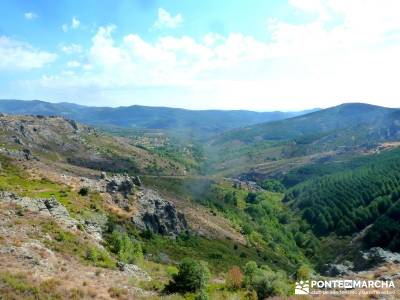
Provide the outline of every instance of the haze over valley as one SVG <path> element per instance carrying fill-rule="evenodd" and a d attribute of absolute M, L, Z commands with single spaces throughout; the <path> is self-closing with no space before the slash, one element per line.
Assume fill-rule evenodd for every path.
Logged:
<path fill-rule="evenodd" d="M 83 1 L 1 0 L 0 5 L 0 300 L 90 299 L 111 300 L 211 300 L 318 299 L 322 300 L 399 299 L 400 285 L 400 79 L 400 2 L 396 0 L 360 0 L 194 1 L 149 0 Z"/>

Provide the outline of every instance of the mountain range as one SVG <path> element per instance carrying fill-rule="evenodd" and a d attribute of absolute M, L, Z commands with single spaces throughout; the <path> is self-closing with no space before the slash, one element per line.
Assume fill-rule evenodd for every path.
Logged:
<path fill-rule="evenodd" d="M 172 134 L 199 139 L 211 136 L 231 129 L 258 123 L 274 121 L 289 118 L 317 110 L 317 109 L 295 112 L 282 112 L 278 111 L 270 112 L 258 112 L 242 110 L 192 110 L 163 107 L 153 107 L 136 105 L 124 107 L 92 107 L 68 103 L 52 103 L 36 100 L 29 101 L 13 100 L 0 100 L 0 112 L 11 114 L 32 115 L 42 115 L 46 116 L 53 115 L 61 116 L 92 125 L 109 126 L 138 129 L 164 130 Z"/>
<path fill-rule="evenodd" d="M 325 279 L 350 278 L 397 280 L 400 269 L 400 110 L 359 103 L 350 103 L 307 113 L 259 113 L 243 111 L 201 111 L 133 106 L 122 108 L 94 108 L 65 103 L 54 104 L 45 102 L 2 100 L 0 106 L 0 144 L 0 266 L 0 298 L 11 299 L 172 299 L 200 299 L 203 292 L 211 299 L 247 299 L 286 298 L 292 295 L 295 281 L 321 277 Z M 336 299 L 347 299 L 339 294 Z"/>

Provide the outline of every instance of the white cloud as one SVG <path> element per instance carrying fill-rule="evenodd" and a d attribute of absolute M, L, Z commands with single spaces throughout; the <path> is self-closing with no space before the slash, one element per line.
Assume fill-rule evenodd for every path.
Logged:
<path fill-rule="evenodd" d="M 68 25 L 69 24 L 63 24 L 61 27 L 63 31 L 63 32 L 67 32 L 69 28 Z"/>
<path fill-rule="evenodd" d="M 30 84 L 47 91 L 86 93 L 108 101 L 115 99 L 130 100 L 134 94 L 150 99 L 144 91 L 154 91 L 153 98 L 161 101 L 166 98 L 171 99 L 166 105 L 206 108 L 294 109 L 334 105 L 344 101 L 361 101 L 390 106 L 398 106 L 400 95 L 397 80 L 400 76 L 400 18 L 396 17 L 400 9 L 400 1 L 394 0 L 290 0 L 292 7 L 298 14 L 306 14 L 311 21 L 301 24 L 295 24 L 278 20 L 270 20 L 267 29 L 272 37 L 268 42 L 240 33 L 224 35 L 209 33 L 198 39 L 188 36 L 162 36 L 150 42 L 134 32 L 119 39 L 113 37 L 114 26 L 100 27 L 93 37 L 90 49 L 85 51 L 82 68 L 73 73 L 46 76 Z"/>
<path fill-rule="evenodd" d="M 182 24 L 183 23 L 183 19 L 182 15 L 178 13 L 177 15 L 173 16 L 166 10 L 162 8 L 158 8 L 158 18 L 154 24 L 153 27 L 159 29 L 167 28 L 172 29 L 176 28 Z"/>
<path fill-rule="evenodd" d="M 70 45 L 65 45 L 61 46 L 61 49 L 64 53 L 69 54 L 81 53 L 82 51 L 82 46 L 78 44 L 68 44 Z"/>
<path fill-rule="evenodd" d="M 77 61 L 73 60 L 72 61 L 68 61 L 67 63 L 67 67 L 72 68 L 77 68 L 81 66 L 81 63 Z"/>
<path fill-rule="evenodd" d="M 0 36 L 0 70 L 27 70 L 31 69 L 40 68 L 49 63 L 53 62 L 57 57 L 55 54 L 40 50 L 31 46 L 30 44 L 22 42 L 9 38 L 5 36 Z"/>
<path fill-rule="evenodd" d="M 74 29 L 76 29 L 80 27 L 80 21 L 75 17 L 72 18 L 71 27 Z"/>
<path fill-rule="evenodd" d="M 30 12 L 26 12 L 25 14 L 24 12 L 24 17 L 28 20 L 32 20 L 38 18 L 38 15 L 36 13 Z"/>
<path fill-rule="evenodd" d="M 71 21 L 70 25 L 66 23 L 63 24 L 62 27 L 61 27 L 64 32 L 68 32 L 69 29 L 73 29 L 75 30 L 79 28 L 81 24 L 80 20 L 76 17 L 73 17 L 71 20 Z"/>

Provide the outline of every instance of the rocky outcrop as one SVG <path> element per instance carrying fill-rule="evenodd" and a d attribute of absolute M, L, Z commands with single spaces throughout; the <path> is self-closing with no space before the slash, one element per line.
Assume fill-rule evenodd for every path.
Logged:
<path fill-rule="evenodd" d="M 187 233 L 189 229 L 184 215 L 178 212 L 172 203 L 162 198 L 159 194 L 152 190 L 144 189 L 141 197 L 138 198 L 137 208 L 138 212 L 132 219 L 133 223 L 142 230 L 147 230 L 158 234 L 165 235 L 176 236 L 182 233 Z"/>
<path fill-rule="evenodd" d="M 122 262 L 118 262 L 117 265 L 117 266 L 121 272 L 124 272 L 127 276 L 132 277 L 132 276 L 146 281 L 151 281 L 152 279 L 146 272 L 141 269 L 136 265 L 132 264 L 126 264 Z"/>
<path fill-rule="evenodd" d="M 391 252 L 392 251 L 385 250 L 379 247 L 375 247 L 365 251 L 360 251 L 359 255 L 355 258 L 354 265 L 354 270 L 361 271 L 370 269 L 385 263 L 400 263 L 400 254 Z"/>
<path fill-rule="evenodd" d="M 13 193 L 0 191 L 0 202 L 16 205 L 20 206 L 22 208 L 33 212 L 37 212 L 43 215 L 54 218 L 55 220 L 69 228 L 75 229 L 78 225 L 78 221 L 70 217 L 69 213 L 64 206 L 57 201 L 54 197 L 50 198 L 36 198 L 20 197 Z"/>
<path fill-rule="evenodd" d="M 373 269 L 387 263 L 394 264 L 400 264 L 400 254 L 385 250 L 379 247 L 375 247 L 365 251 L 358 251 L 356 255 L 353 256 L 353 262 L 345 261 L 341 263 L 333 264 L 327 264 L 323 265 L 319 272 L 323 275 L 332 277 L 339 276 L 347 276 L 352 275 Z"/>
<path fill-rule="evenodd" d="M 27 160 L 36 159 L 32 154 L 30 150 L 29 149 L 17 150 L 2 148 L 0 148 L 0 153 L 19 160 Z"/>
<path fill-rule="evenodd" d="M 137 183 L 138 181 L 136 176 L 130 176 L 127 174 L 118 174 L 108 178 L 106 175 L 104 179 L 106 182 L 106 191 L 110 193 L 114 193 L 119 192 L 123 194 L 126 197 L 133 192 L 136 185 L 135 182 Z M 102 177 L 104 176 L 103 174 Z"/>
<path fill-rule="evenodd" d="M 322 275 L 333 277 L 338 276 L 346 276 L 354 274 L 354 273 L 351 269 L 353 268 L 353 264 L 349 262 L 345 262 L 342 264 L 326 264 L 322 267 L 321 272 Z"/>

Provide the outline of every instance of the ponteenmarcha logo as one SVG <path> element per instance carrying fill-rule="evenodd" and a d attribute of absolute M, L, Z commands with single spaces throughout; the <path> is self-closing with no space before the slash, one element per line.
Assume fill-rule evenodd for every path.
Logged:
<path fill-rule="evenodd" d="M 309 294 L 310 288 L 309 280 L 305 281 L 301 281 L 295 283 L 295 294 L 298 295 L 304 295 Z"/>

